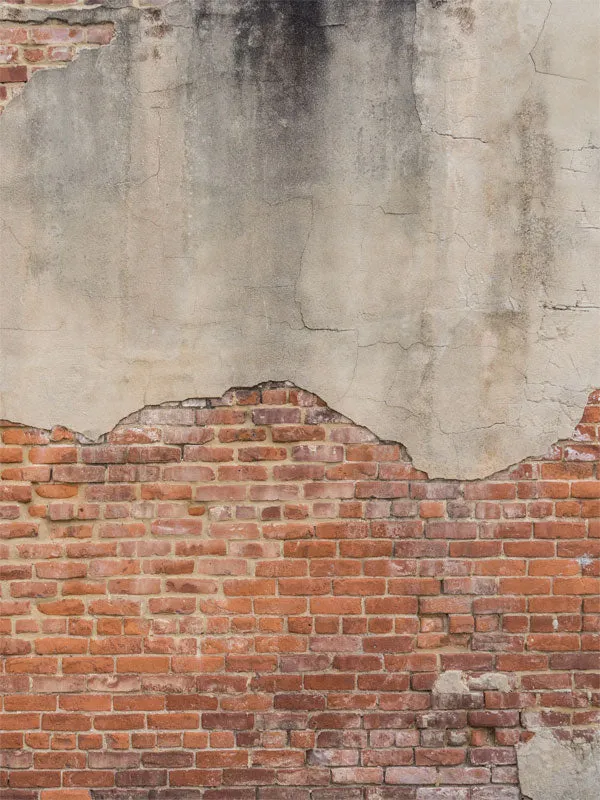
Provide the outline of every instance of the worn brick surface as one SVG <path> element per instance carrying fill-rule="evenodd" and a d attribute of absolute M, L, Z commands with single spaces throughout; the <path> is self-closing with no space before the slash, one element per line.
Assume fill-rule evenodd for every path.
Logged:
<path fill-rule="evenodd" d="M 316 396 L 281 384 L 228 393 L 224 398 L 143 409 L 94 445 L 61 428 L 45 432 L 2 422 L 0 453 L 0 694 L 0 799 L 5 800 L 108 800 L 130 798 L 233 800 L 330 800 L 378 798 L 493 800 L 519 797 L 514 746 L 533 724 L 556 729 L 561 737 L 589 737 L 598 726 L 600 497 L 598 419 L 600 392 L 595 392 L 571 441 L 557 443 L 546 456 L 521 463 L 483 481 L 434 481 L 414 467 L 401 446 L 385 443 L 326 409 Z M 431 692 L 439 675 L 450 670 L 463 671 L 464 692 Z M 485 672 L 505 675 L 511 691 L 498 691 Z"/>

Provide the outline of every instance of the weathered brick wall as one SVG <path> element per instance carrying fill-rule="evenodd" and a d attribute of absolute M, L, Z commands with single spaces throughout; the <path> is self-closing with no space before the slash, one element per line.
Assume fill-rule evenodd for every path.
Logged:
<path fill-rule="evenodd" d="M 99 444 L 87 444 L 62 428 L 47 432 L 3 423 L 0 451 L 0 647 L 2 651 L 0 733 L 0 798 L 15 800 L 159 799 L 252 800 L 510 800 L 520 797 L 514 745 L 540 727 L 554 728 L 562 738 L 590 738 L 598 723 L 600 496 L 599 454 L 600 392 L 593 393 L 572 441 L 560 442 L 544 457 L 528 460 L 486 480 L 470 482 L 431 480 L 414 468 L 401 445 L 380 442 L 302 390 L 272 385 L 261 389 L 231 392 L 221 399 L 147 408 L 124 421 Z"/>

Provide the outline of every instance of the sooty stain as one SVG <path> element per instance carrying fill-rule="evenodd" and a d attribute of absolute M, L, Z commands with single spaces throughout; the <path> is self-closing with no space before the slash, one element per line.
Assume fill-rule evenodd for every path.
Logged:
<path fill-rule="evenodd" d="M 327 28 L 322 27 L 325 11 L 325 0 L 245 0 L 235 15 L 235 30 L 234 55 L 237 79 L 241 81 L 276 83 L 294 87 L 297 93 L 297 100 L 309 108 L 312 104 L 313 90 L 323 72 L 330 53 L 330 47 Z"/>

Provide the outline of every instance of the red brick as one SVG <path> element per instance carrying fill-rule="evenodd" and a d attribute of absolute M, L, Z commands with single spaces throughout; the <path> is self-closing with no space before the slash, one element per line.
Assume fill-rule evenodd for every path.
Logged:
<path fill-rule="evenodd" d="M 0 540 L 5 540 L 36 537 L 38 534 L 38 527 L 35 523 L 19 522 L 0 522 Z"/>
<path fill-rule="evenodd" d="M 584 538 L 586 534 L 585 522 L 575 522 L 559 520 L 561 521 L 543 522 L 536 522 L 534 525 L 534 537 L 544 539 L 575 539 Z"/>
<path fill-rule="evenodd" d="M 394 785 L 420 785 L 435 784 L 437 772 L 434 767 L 413 766 L 415 767 L 391 767 L 386 770 L 386 783 Z"/>
<path fill-rule="evenodd" d="M 105 479 L 105 466 L 74 465 L 62 465 L 54 466 L 52 471 L 53 479 L 65 483 L 84 483 L 101 482 Z"/>
<path fill-rule="evenodd" d="M 15 460 L 1 472 L 0 575 L 7 585 L 0 607 L 0 645 L 6 667 L 0 683 L 8 729 L 1 739 L 11 786 L 69 793 L 113 787 L 140 794 L 154 787 L 212 800 L 300 800 L 374 800 L 374 792 L 401 800 L 488 799 L 515 789 L 514 748 L 520 737 L 519 714 L 526 709 L 545 727 L 592 726 L 600 608 L 595 560 L 600 555 L 596 464 L 593 422 L 578 430 L 584 444 L 562 444 L 548 461 L 523 463 L 483 482 L 431 481 L 402 458 L 401 449 L 349 424 L 310 395 L 280 387 L 229 392 L 214 409 L 172 405 L 146 410 L 107 437 L 108 444 L 81 446 L 70 431 L 43 432 L 13 426 L 2 428 L 5 457 Z M 520 674 L 520 692 L 485 692 L 454 695 L 431 693 L 440 671 Z M 28 447 L 41 464 L 27 465 Z M 290 455 L 297 463 L 278 463 Z"/>
<path fill-rule="evenodd" d="M 551 582 L 551 578 L 539 577 L 524 577 L 520 578 L 501 578 L 499 584 L 501 594 L 527 595 L 544 595 L 550 593 Z"/>
<path fill-rule="evenodd" d="M 0 446 L 0 463 L 20 463 L 23 459 L 23 450 L 19 447 L 4 447 Z M 15 67 L 0 67 L 0 81 L 1 79 L 1 71 L 4 69 L 18 69 Z"/>
<path fill-rule="evenodd" d="M 558 577 L 554 579 L 553 590 L 555 594 L 574 595 L 585 595 L 589 594 L 596 595 L 600 594 L 600 578 L 588 577 L 576 577 L 564 578 Z"/>
<path fill-rule="evenodd" d="M 477 534 L 477 524 L 472 522 L 428 522 L 425 531 L 425 536 L 429 538 L 438 539 L 475 539 Z"/>

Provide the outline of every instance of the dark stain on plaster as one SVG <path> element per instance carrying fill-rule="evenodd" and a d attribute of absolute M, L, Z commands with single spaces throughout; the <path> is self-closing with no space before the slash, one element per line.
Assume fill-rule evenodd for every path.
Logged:
<path fill-rule="evenodd" d="M 451 14 L 456 18 L 461 29 L 465 33 L 471 33 L 474 29 L 476 17 L 474 12 L 470 5 L 465 4 L 457 7 L 449 9 L 449 13 Z"/>
<path fill-rule="evenodd" d="M 188 58 L 187 75 L 212 75 L 210 83 L 204 80 L 206 91 L 216 91 L 213 103 L 217 114 L 221 113 L 222 102 L 227 102 L 231 109 L 231 134 L 217 145 L 217 151 L 234 146 L 235 150 L 218 155 L 216 164 L 211 165 L 204 171 L 214 175 L 219 163 L 227 161 L 241 184 L 262 187 L 266 197 L 271 198 L 302 181 L 310 181 L 323 174 L 324 165 L 321 160 L 324 118 L 320 111 L 326 92 L 324 87 L 332 46 L 332 29 L 327 25 L 330 0 L 243 0 L 223 6 L 213 0 L 198 0 L 193 7 L 193 41 Z M 198 138 L 198 131 L 204 128 L 204 141 L 218 142 L 224 138 L 209 120 L 194 119 L 193 109 L 198 103 L 198 89 L 191 85 L 187 110 L 189 142 L 197 141 L 198 147 L 205 147 Z M 232 132 L 243 127 L 245 135 L 236 142 L 237 134 Z"/>
<path fill-rule="evenodd" d="M 469 33 L 473 30 L 476 18 L 475 12 L 471 6 L 471 0 L 429 0 L 431 6 L 435 9 L 443 9 L 448 16 L 454 17 L 457 21 L 463 33 Z"/>
<path fill-rule="evenodd" d="M 274 109 L 286 114 L 308 112 L 313 109 L 330 53 L 330 45 L 327 28 L 321 24 L 324 19 L 324 0 L 244 0 L 234 17 L 235 37 L 233 46 L 237 80 L 244 82 L 249 81 L 258 85 L 271 84 L 270 99 L 274 104 Z"/>

